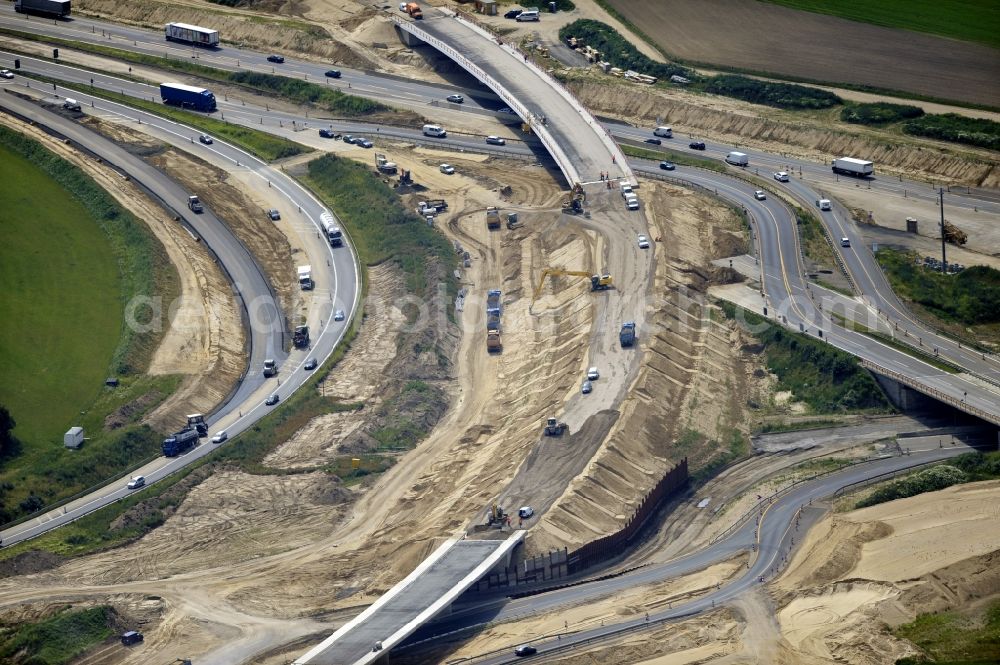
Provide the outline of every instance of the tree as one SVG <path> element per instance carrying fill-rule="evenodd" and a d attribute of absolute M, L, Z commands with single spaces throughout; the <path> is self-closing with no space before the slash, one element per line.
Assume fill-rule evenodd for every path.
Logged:
<path fill-rule="evenodd" d="M 20 443 L 11 432 L 16 426 L 16 422 L 5 406 L 0 405 L 0 458 L 9 457 L 17 454 L 20 450 Z"/>

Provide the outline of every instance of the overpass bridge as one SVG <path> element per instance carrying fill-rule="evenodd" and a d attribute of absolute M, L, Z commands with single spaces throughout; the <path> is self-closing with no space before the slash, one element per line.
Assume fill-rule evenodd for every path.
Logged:
<path fill-rule="evenodd" d="M 514 548 L 522 542 L 525 531 L 517 530 L 503 540 L 469 540 L 453 538 L 445 542 L 405 578 L 354 619 L 340 628 L 328 638 L 295 661 L 293 665 L 364 665 L 375 661 L 404 640 L 423 624 L 445 611 L 463 592 L 499 565 L 507 565 Z"/>
<path fill-rule="evenodd" d="M 533 62 L 530 56 L 455 11 L 426 7 L 423 20 L 416 22 L 392 13 L 391 18 L 406 39 L 411 42 L 413 38 L 430 45 L 449 57 L 497 94 L 531 129 L 555 160 L 569 185 L 599 181 L 601 172 L 610 173 L 611 177 L 626 179 L 635 186 L 637 182 L 622 150 L 609 133 L 585 107 L 558 81 Z"/>

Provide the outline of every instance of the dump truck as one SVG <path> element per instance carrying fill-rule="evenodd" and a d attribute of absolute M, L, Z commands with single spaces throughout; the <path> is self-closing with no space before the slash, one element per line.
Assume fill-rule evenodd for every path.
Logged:
<path fill-rule="evenodd" d="M 265 359 L 263 366 L 263 377 L 271 377 L 276 375 L 277 373 L 276 361 L 272 359 Z"/>
<path fill-rule="evenodd" d="M 391 175 L 396 174 L 398 170 L 398 166 L 395 162 L 388 161 L 386 155 L 381 153 L 375 153 L 376 167 L 380 173 Z"/>
<path fill-rule="evenodd" d="M 17 13 L 35 14 L 56 17 L 62 17 L 69 16 L 71 12 L 71 0 L 15 0 L 14 8 Z"/>
<path fill-rule="evenodd" d="M 297 268 L 298 281 L 302 290 L 311 290 L 316 286 L 311 276 L 311 265 L 304 265 Z"/>
<path fill-rule="evenodd" d="M 854 177 L 865 178 L 869 177 L 873 175 L 873 162 L 849 157 L 836 158 L 832 162 L 832 171 L 836 174 L 846 175 Z"/>
<path fill-rule="evenodd" d="M 213 112 L 217 110 L 216 98 L 212 92 L 206 89 L 175 82 L 160 83 L 160 93 L 163 103 L 205 112 Z"/>
<path fill-rule="evenodd" d="M 636 326 L 635 322 L 624 322 L 622 325 L 619 335 L 620 345 L 624 348 L 633 346 L 636 339 Z"/>
<path fill-rule="evenodd" d="M 303 348 L 308 346 L 310 341 L 309 328 L 307 325 L 300 325 L 295 327 L 293 334 L 293 345 L 297 348 Z"/>
<path fill-rule="evenodd" d="M 490 206 L 486 208 L 486 222 L 488 230 L 496 230 L 501 228 L 500 212 L 498 208 L 494 206 Z"/>
<path fill-rule="evenodd" d="M 200 201 L 198 196 L 193 195 L 188 197 L 188 205 L 189 209 L 196 213 L 203 213 L 203 206 Z"/>
<path fill-rule="evenodd" d="M 548 417 L 544 429 L 544 434 L 547 436 L 560 436 L 568 430 L 568 425 L 564 422 L 557 421 L 557 419 L 553 417 Z"/>
<path fill-rule="evenodd" d="M 408 15 L 415 20 L 423 18 L 422 11 L 419 4 L 410 2 L 405 5 L 405 10 Z"/>
<path fill-rule="evenodd" d="M 216 48 L 219 44 L 219 32 L 215 30 L 189 24 L 172 22 L 165 25 L 165 37 L 166 41 L 175 41 L 210 48 Z"/>
<path fill-rule="evenodd" d="M 498 311 L 501 309 L 501 301 L 502 291 L 498 289 L 490 289 L 487 293 L 487 301 L 486 308 L 488 312 L 494 309 Z"/>
<path fill-rule="evenodd" d="M 501 334 L 499 330 L 491 330 L 487 332 L 487 349 L 489 353 L 497 353 L 501 352 L 503 348 Z"/>
<path fill-rule="evenodd" d="M 199 436 L 198 430 L 191 428 L 185 428 L 175 433 L 163 441 L 161 449 L 164 456 L 171 457 L 176 456 L 194 447 L 197 443 Z"/>
<path fill-rule="evenodd" d="M 187 415 L 187 424 L 188 428 L 195 429 L 198 433 L 199 437 L 207 436 L 208 432 L 208 426 L 204 418 L 203 414 L 199 413 L 194 414 Z"/>
<path fill-rule="evenodd" d="M 493 309 L 487 309 L 486 324 L 487 331 L 492 331 L 501 332 L 502 328 L 501 317 L 501 311 L 498 307 Z"/>
<path fill-rule="evenodd" d="M 320 216 L 321 227 L 325 236 L 332 247 L 338 247 L 343 245 L 343 233 L 332 214 L 325 210 Z"/>

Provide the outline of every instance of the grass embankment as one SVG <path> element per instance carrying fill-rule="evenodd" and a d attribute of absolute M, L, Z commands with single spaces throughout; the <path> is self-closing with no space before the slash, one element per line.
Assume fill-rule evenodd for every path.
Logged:
<path fill-rule="evenodd" d="M 336 411 L 361 409 L 364 404 L 338 401 L 320 394 L 316 387 L 330 374 L 350 348 L 364 317 L 359 315 L 332 356 L 304 386 L 253 427 L 212 454 L 171 477 L 41 537 L 0 550 L 0 562 L 31 550 L 45 550 L 68 558 L 120 546 L 137 539 L 163 523 L 191 489 L 219 465 L 229 465 L 254 474 L 289 474 L 322 471 L 338 476 L 347 484 L 354 484 L 370 474 L 383 472 L 395 462 L 391 454 L 343 455 L 324 465 L 277 470 L 264 464 L 265 457 L 315 416 Z M 456 261 L 453 249 L 443 237 L 404 209 L 400 201 L 373 173 L 351 161 L 325 157 L 310 163 L 308 182 L 332 210 L 336 210 L 366 266 L 392 259 L 403 270 L 411 294 L 427 295 L 434 291 L 429 266 L 439 263 L 442 275 L 452 275 Z M 427 408 L 447 401 L 440 389 L 419 381 L 409 381 L 394 395 L 384 395 L 383 405 L 406 405 L 408 410 L 387 414 L 384 426 L 372 433 L 384 450 L 411 447 L 429 431 L 425 421 L 418 421 L 411 413 L 420 413 L 420 404 Z M 144 516 L 139 520 L 117 520 L 128 511 L 139 511 Z M 455 287 L 453 277 L 447 280 L 450 301 Z M 359 468 L 353 468 L 352 458 L 359 458 Z M 414 394 L 425 400 L 414 405 Z"/>
<path fill-rule="evenodd" d="M 795 400 L 806 404 L 812 413 L 823 414 L 854 412 L 887 412 L 892 410 L 890 403 L 871 375 L 859 365 L 854 357 L 818 340 L 803 334 L 790 332 L 753 313 L 726 302 L 718 303 L 729 318 L 738 320 L 753 327 L 753 334 L 760 342 L 760 351 L 769 371 L 778 377 L 778 389 L 791 392 Z"/>
<path fill-rule="evenodd" d="M 717 161 L 702 159 L 682 153 L 678 153 L 669 149 L 648 148 L 632 146 L 627 144 L 621 144 L 622 151 L 627 155 L 639 158 L 661 161 L 670 161 L 678 165 L 682 165 L 702 168 L 718 172 L 726 172 L 726 167 Z M 663 175 L 669 176 L 672 172 L 664 171 Z"/>
<path fill-rule="evenodd" d="M 11 665 L 64 665 L 110 637 L 116 632 L 114 611 L 109 605 L 80 610 L 65 609 L 37 623 L 20 623 L 0 625 L 0 660 Z"/>
<path fill-rule="evenodd" d="M 127 303 L 137 297 L 162 298 L 168 305 L 178 293 L 178 278 L 161 245 L 144 226 L 80 170 L 24 136 L 0 126 L 0 168 L 5 186 L 0 192 L 0 205 L 5 212 L 5 241 L 0 248 L 0 277 L 7 290 L 0 302 L 0 366 L 4 366 L 4 381 L 0 383 L 0 402 L 7 406 L 18 425 L 13 431 L 21 449 L 0 466 L 0 523 L 8 522 L 82 490 L 155 454 L 158 435 L 135 422 L 176 388 L 178 378 L 141 376 L 162 336 L 161 327 L 153 326 L 153 332 L 139 333 L 123 323 Z M 88 440 L 80 451 L 64 449 L 62 435 L 72 424 L 84 426 Z M 121 426 L 111 432 L 105 428 L 105 418 L 130 403 L 131 408 L 117 418 Z M 122 384 L 115 390 L 102 387 L 107 376 L 118 376 Z"/>
<path fill-rule="evenodd" d="M 926 657 L 909 657 L 896 660 L 896 665 L 994 665 L 1000 661 L 1000 603 L 994 602 L 979 612 L 955 611 L 919 615 L 913 622 L 899 626 L 892 630 L 893 635 L 910 641 L 925 652 Z"/>
<path fill-rule="evenodd" d="M 856 503 L 854 508 L 862 508 L 902 498 L 912 497 L 927 492 L 931 492 L 943 489 L 952 485 L 1000 478 L 1000 452 L 981 453 L 975 452 L 961 455 L 951 460 L 912 473 L 900 479 L 892 481 L 879 487 Z"/>
<path fill-rule="evenodd" d="M 824 266 L 839 270 L 834 251 L 826 235 L 822 224 L 812 213 L 796 206 L 795 211 L 801 248 L 805 257 L 817 265 Z"/>
<path fill-rule="evenodd" d="M 877 3 L 856 3 L 849 0 L 766 0 L 772 3 L 796 9 L 835 16 L 854 21 L 887 27 L 939 35 L 965 41 L 981 43 L 996 48 L 1000 48 L 1000 6 L 992 2 L 971 1 L 942 3 L 937 0 L 883 0 Z"/>
<path fill-rule="evenodd" d="M 235 85 L 253 91 L 303 104 L 308 103 L 327 111 L 351 118 L 394 111 L 391 107 L 376 101 L 342 92 L 338 89 L 300 79 L 273 74 L 245 71 L 231 72 L 187 60 L 156 56 L 100 45 L 77 41 L 31 34 L 16 30 L 0 29 L 0 34 L 6 34 L 23 39 L 42 42 L 109 57 L 129 63 L 153 67 L 164 70 L 187 74 L 214 81 Z"/>
<path fill-rule="evenodd" d="M 687 90 L 730 97 L 757 104 L 794 111 L 810 111 L 841 107 L 841 118 L 844 122 L 883 126 L 907 134 L 992 149 L 1000 149 L 1000 123 L 991 120 L 970 118 L 956 114 L 924 114 L 923 110 L 913 106 L 879 103 L 870 104 L 847 102 L 832 92 L 807 85 L 779 82 L 738 74 L 701 75 L 696 70 L 674 62 L 658 62 L 645 55 L 609 25 L 590 19 L 580 19 L 562 27 L 558 37 L 565 42 L 571 36 L 598 50 L 610 64 L 623 70 L 632 70 L 659 78 L 657 85 L 669 85 L 670 76 L 677 75 L 688 79 Z M 607 2 L 598 3 L 656 49 L 663 50 L 636 26 L 625 19 Z M 916 97 L 910 93 L 874 89 L 867 86 L 811 81 L 823 85 L 833 85 L 870 92 L 905 97 Z M 772 76 L 765 72 L 744 72 L 760 77 Z M 933 102 L 953 103 L 947 100 L 926 98 Z"/>
<path fill-rule="evenodd" d="M 920 257 L 918 253 L 883 247 L 876 256 L 895 293 L 913 304 L 917 313 L 932 319 L 957 337 L 995 344 L 1000 343 L 1000 271 L 986 266 L 972 266 L 957 274 L 942 274 L 919 263 Z"/>

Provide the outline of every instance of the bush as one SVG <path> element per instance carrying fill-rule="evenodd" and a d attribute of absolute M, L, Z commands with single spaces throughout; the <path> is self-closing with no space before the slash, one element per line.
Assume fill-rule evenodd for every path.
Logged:
<path fill-rule="evenodd" d="M 256 72 L 241 71 L 228 74 L 228 80 L 260 90 L 300 103 L 320 104 L 330 111 L 346 116 L 360 116 L 389 110 L 388 106 L 372 100 L 343 93 L 339 90 L 321 85 L 283 76 Z"/>
<path fill-rule="evenodd" d="M 862 508 L 901 498 L 905 498 L 928 492 L 940 490 L 955 484 L 967 482 L 969 476 L 957 467 L 947 464 L 942 464 L 919 472 L 909 477 L 894 482 L 884 487 L 878 489 L 869 496 L 857 502 L 855 508 Z"/>
<path fill-rule="evenodd" d="M 1000 123 L 987 119 L 971 118 L 952 113 L 927 115 L 904 123 L 903 132 L 910 135 L 921 136 L 952 142 L 986 148 L 994 150 L 1000 150 Z"/>
<path fill-rule="evenodd" d="M 986 266 L 973 266 L 955 275 L 946 275 L 917 264 L 917 253 L 886 249 L 877 252 L 877 259 L 889 278 L 894 290 L 909 299 L 922 305 L 944 319 L 956 320 L 968 325 L 1000 323 L 1000 271 Z"/>
<path fill-rule="evenodd" d="M 613 66 L 626 70 L 631 70 L 660 78 L 668 78 L 675 74 L 694 80 L 701 78 L 696 73 L 685 67 L 671 63 L 659 63 L 647 57 L 609 25 L 590 19 L 579 19 L 559 29 L 559 39 L 566 43 L 570 37 L 574 37 L 600 52 L 603 58 Z"/>
<path fill-rule="evenodd" d="M 841 103 L 841 99 L 833 93 L 815 88 L 792 84 L 769 82 L 742 76 L 725 74 L 716 76 L 710 79 L 705 87 L 707 92 L 736 98 L 751 102 L 780 108 L 799 109 L 817 109 L 828 108 Z"/>
<path fill-rule="evenodd" d="M 882 125 L 903 120 L 917 118 L 924 115 L 923 109 L 916 106 L 879 102 L 875 103 L 849 103 L 841 112 L 841 120 L 850 123 L 868 125 Z"/>

